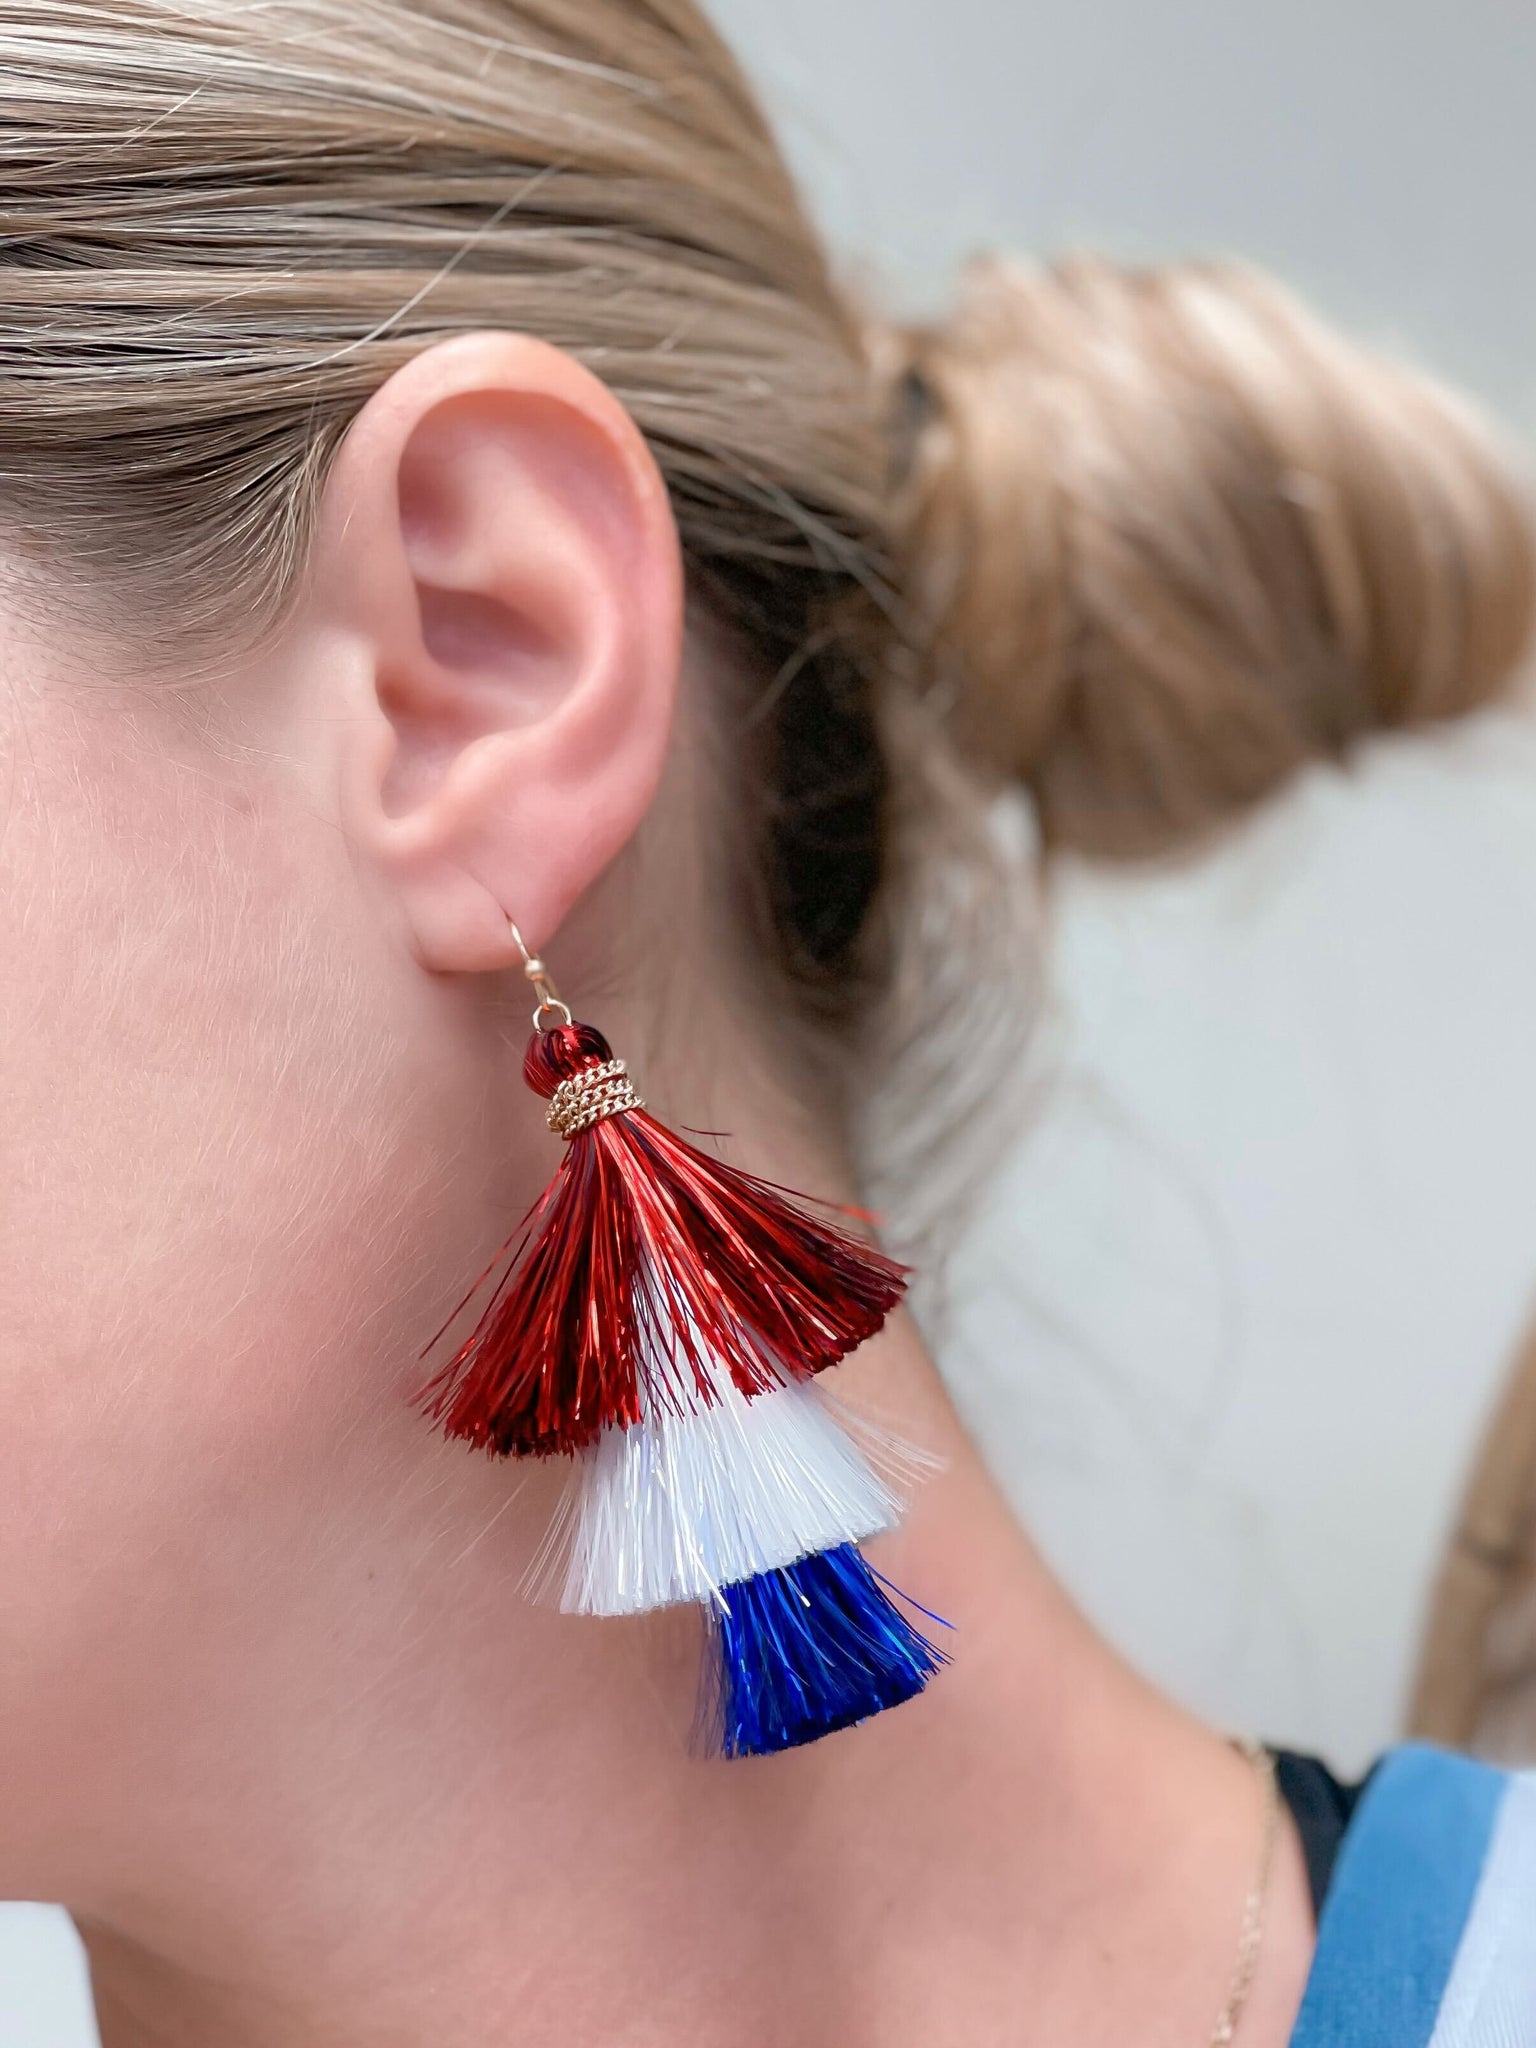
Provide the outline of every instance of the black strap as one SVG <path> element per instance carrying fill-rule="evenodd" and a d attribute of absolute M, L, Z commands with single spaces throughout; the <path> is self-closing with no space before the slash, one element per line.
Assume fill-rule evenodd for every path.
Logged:
<path fill-rule="evenodd" d="M 1279 1792 L 1294 1821 L 1302 1842 L 1315 1918 L 1320 1916 L 1339 1850 L 1355 1808 L 1370 1777 L 1357 1784 L 1342 1783 L 1319 1759 L 1278 1748 L 1273 1751 Z"/>

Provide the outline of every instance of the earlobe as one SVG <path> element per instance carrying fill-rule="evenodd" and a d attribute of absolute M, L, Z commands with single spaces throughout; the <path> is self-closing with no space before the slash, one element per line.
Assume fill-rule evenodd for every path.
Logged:
<path fill-rule="evenodd" d="M 422 964 L 445 973 L 500 968 L 511 962 L 510 915 L 535 946 L 545 946 L 569 910 L 634 834 L 656 791 L 670 738 L 681 649 L 681 564 L 666 488 L 639 431 L 607 388 L 563 353 L 524 336 L 474 334 L 430 348 L 394 376 L 357 418 L 336 460 L 321 507 L 314 603 L 349 647 L 357 700 L 342 764 L 342 804 L 348 832 L 394 894 Z"/>

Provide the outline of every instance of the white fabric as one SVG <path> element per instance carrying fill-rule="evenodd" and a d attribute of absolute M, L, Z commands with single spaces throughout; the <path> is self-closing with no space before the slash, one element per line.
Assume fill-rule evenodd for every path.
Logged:
<path fill-rule="evenodd" d="M 1484 1869 L 1430 2041 L 1430 2048 L 1536 2048 L 1536 1772 L 1515 1777 L 1503 1801 Z"/>

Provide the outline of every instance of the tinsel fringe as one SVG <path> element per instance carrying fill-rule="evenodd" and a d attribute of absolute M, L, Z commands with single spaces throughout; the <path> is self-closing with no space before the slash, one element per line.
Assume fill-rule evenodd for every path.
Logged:
<path fill-rule="evenodd" d="M 705 1662 L 697 1731 L 702 1748 L 732 1758 L 766 1755 L 808 1743 L 865 1720 L 917 1696 L 948 1659 L 900 1610 L 857 1547 L 849 1544 L 728 1587 L 708 1611 L 710 1642 Z"/>
<path fill-rule="evenodd" d="M 544 1559 L 537 1594 L 555 1593 L 566 1612 L 606 1615 L 632 1614 L 681 1603 L 712 1603 L 733 1584 L 896 1527 L 905 1503 L 899 1480 L 920 1465 L 919 1454 L 866 1425 L 852 1438 L 814 1384 L 788 1383 L 748 1401 L 722 1372 L 713 1404 L 683 1416 L 649 1408 L 634 1428 L 611 1430 L 578 1461 L 571 1495 Z"/>
<path fill-rule="evenodd" d="M 754 1396 L 837 1363 L 879 1328 L 905 1288 L 905 1269 L 828 1214 L 816 1212 L 782 1189 L 710 1157 L 635 1107 L 603 1119 L 569 1139 L 551 1184 L 499 1261 L 501 1268 L 478 1324 L 422 1391 L 422 1404 L 449 1434 L 500 1455 L 571 1453 L 597 1444 L 606 1429 L 633 1427 L 641 1418 L 645 1361 L 665 1361 L 655 1387 L 656 1402 L 680 1415 L 711 1405 L 722 1366 L 741 1393 Z M 537 1034 L 524 1061 L 529 1086 L 547 1099 L 567 1079 L 612 1058 L 605 1038 L 579 1023 Z"/>

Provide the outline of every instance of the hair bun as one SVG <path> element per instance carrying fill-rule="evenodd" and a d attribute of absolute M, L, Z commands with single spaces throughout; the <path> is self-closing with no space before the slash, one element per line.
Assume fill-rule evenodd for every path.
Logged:
<path fill-rule="evenodd" d="M 908 591 L 936 681 L 953 689 L 959 737 L 969 752 L 1035 791 L 1046 841 L 1114 855 L 1157 852 L 1203 832 L 1274 790 L 1295 768 L 1370 731 L 1448 718 L 1488 700 L 1510 676 L 1531 631 L 1536 557 L 1525 499 L 1475 416 L 1424 377 L 1377 359 L 1336 337 L 1273 284 L 1233 264 L 1191 264 L 1138 272 L 1079 258 L 1042 270 L 989 258 L 969 268 L 952 323 L 887 335 L 882 369 L 896 391 L 905 446 L 899 510 Z"/>

